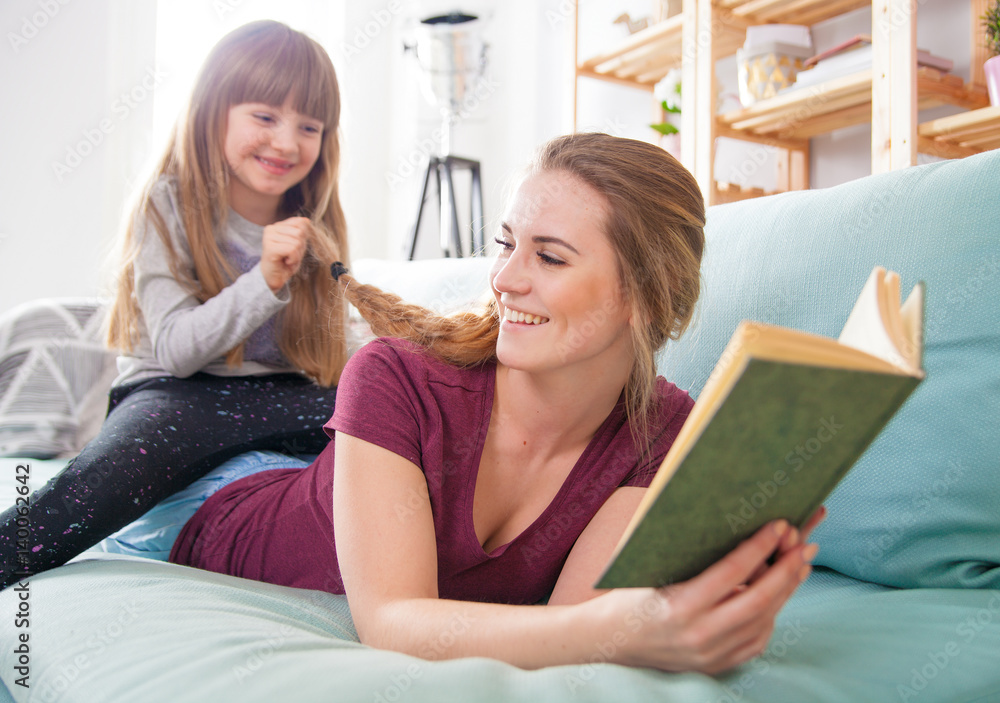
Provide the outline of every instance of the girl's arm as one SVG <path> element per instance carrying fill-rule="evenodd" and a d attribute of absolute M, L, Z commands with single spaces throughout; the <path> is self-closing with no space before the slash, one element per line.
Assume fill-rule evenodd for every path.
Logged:
<path fill-rule="evenodd" d="M 749 579 L 781 542 L 774 525 L 766 527 L 723 560 L 693 580 L 670 589 L 617 589 L 583 602 L 548 606 L 514 606 L 438 599 L 435 532 L 425 479 L 418 466 L 387 450 L 338 431 L 335 450 L 334 516 L 338 561 L 357 630 L 364 643 L 432 659 L 485 655 L 527 668 L 602 660 L 674 670 L 722 671 L 760 652 L 770 636 L 774 615 L 801 580 L 801 550 L 786 553 L 745 591 L 733 596 L 734 589 Z M 607 520 L 613 511 L 622 511 L 624 506 L 612 504 Z"/>
<path fill-rule="evenodd" d="M 137 298 L 149 336 L 153 354 L 159 364 L 172 375 L 183 378 L 201 370 L 239 344 L 287 304 L 289 297 L 286 288 L 274 293 L 266 280 L 260 263 L 240 276 L 213 298 L 201 303 L 177 281 L 170 269 L 167 249 L 155 228 L 147 221 L 137 224 L 136 235 L 141 247 L 135 263 L 135 285 Z M 165 183 L 164 188 L 153 192 L 154 203 L 166 222 L 181 269 L 189 273 L 193 271 L 187 241 L 180 231 L 176 205 Z"/>

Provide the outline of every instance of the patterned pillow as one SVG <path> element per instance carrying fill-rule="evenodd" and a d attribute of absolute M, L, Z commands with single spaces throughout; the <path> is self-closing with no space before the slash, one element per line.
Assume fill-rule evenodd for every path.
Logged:
<path fill-rule="evenodd" d="M 87 298 L 41 299 L 19 306 L 0 316 L 0 456 L 50 458 L 61 455 L 74 455 L 97 432 L 106 410 L 106 393 L 116 374 L 114 354 L 103 346 L 101 300 Z"/>

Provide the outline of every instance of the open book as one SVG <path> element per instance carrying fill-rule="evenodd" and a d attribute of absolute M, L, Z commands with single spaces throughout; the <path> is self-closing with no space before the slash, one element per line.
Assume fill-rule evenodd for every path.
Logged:
<path fill-rule="evenodd" d="M 921 370 L 924 286 L 919 282 L 901 307 L 898 275 L 877 266 L 863 288 L 838 340 L 761 323 L 741 322 L 657 473 L 596 588 L 658 586 L 690 579 L 717 561 L 769 521 L 782 518 L 799 527 L 817 509 L 924 377 Z"/>

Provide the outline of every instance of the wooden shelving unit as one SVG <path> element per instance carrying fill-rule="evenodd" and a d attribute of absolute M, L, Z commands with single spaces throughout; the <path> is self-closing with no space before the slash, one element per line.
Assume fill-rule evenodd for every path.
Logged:
<path fill-rule="evenodd" d="M 812 86 L 789 91 L 746 108 L 718 115 L 718 122 L 731 130 L 796 139 L 806 139 L 840 128 L 871 121 L 872 112 L 872 70 L 865 70 Z M 988 97 L 984 88 L 966 85 L 960 77 L 925 67 L 917 70 L 918 110 L 949 104 L 972 110 L 988 106 Z"/>
<path fill-rule="evenodd" d="M 718 183 L 712 173 L 716 138 L 722 136 L 764 144 L 778 149 L 779 191 L 808 188 L 809 139 L 841 128 L 868 122 L 872 124 L 872 172 L 879 172 L 916 164 L 916 152 L 954 158 L 1000 147 L 1000 108 L 990 108 L 982 81 L 980 41 L 973 41 L 973 75 L 968 85 L 958 76 L 916 66 L 916 4 L 910 0 L 684 0 L 684 12 L 633 34 L 611 50 L 577 63 L 576 75 L 650 90 L 672 67 L 683 68 L 682 159 L 696 177 L 711 204 L 765 195 L 760 189 L 742 189 L 734 184 Z M 716 79 L 714 73 L 715 60 L 732 54 L 744 43 L 747 26 L 775 22 L 811 25 L 866 6 L 872 6 L 873 68 L 781 94 L 742 109 L 715 116 Z M 917 111 L 940 105 L 958 106 L 970 111 L 918 125 Z M 979 36 L 978 19 L 987 0 L 970 0 L 973 18 L 972 37 Z"/>

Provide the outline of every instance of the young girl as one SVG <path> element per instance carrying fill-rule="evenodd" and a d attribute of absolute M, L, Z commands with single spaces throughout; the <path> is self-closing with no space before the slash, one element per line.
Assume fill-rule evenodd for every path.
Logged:
<path fill-rule="evenodd" d="M 689 396 L 655 374 L 655 352 L 687 327 L 698 293 L 704 217 L 703 198 L 691 176 L 661 148 L 595 133 L 558 138 L 545 147 L 512 201 L 496 239 L 502 250 L 490 276 L 495 300 L 486 314 L 440 319 L 355 281 L 335 265 L 344 293 L 384 337 L 359 350 L 345 369 L 327 448 L 309 468 L 261 471 L 215 492 L 185 525 L 172 550 L 171 561 L 269 582 L 346 594 L 362 643 L 430 658 L 489 656 L 528 668 L 590 661 L 597 654 L 616 662 L 672 670 L 723 671 L 764 651 L 779 609 L 806 575 L 816 546 L 801 544 L 822 513 L 799 531 L 782 522 L 767 526 L 697 578 L 676 586 L 596 592 L 592 587 L 693 404 Z"/>
<path fill-rule="evenodd" d="M 339 96 L 337 80 L 329 57 L 314 40 L 279 23 L 266 21 L 247 25 L 224 37 L 207 58 L 185 112 L 126 232 L 122 270 L 110 318 L 110 343 L 123 351 L 102 431 L 56 479 L 29 497 L 29 507 L 14 507 L 0 517 L 0 587 L 59 565 L 98 542 L 223 461 L 253 448 L 315 456 L 327 443 L 322 427 L 332 414 L 336 385 L 347 356 L 344 335 L 344 307 L 329 276 L 329 263 L 347 257 L 346 225 L 337 189 Z"/>

